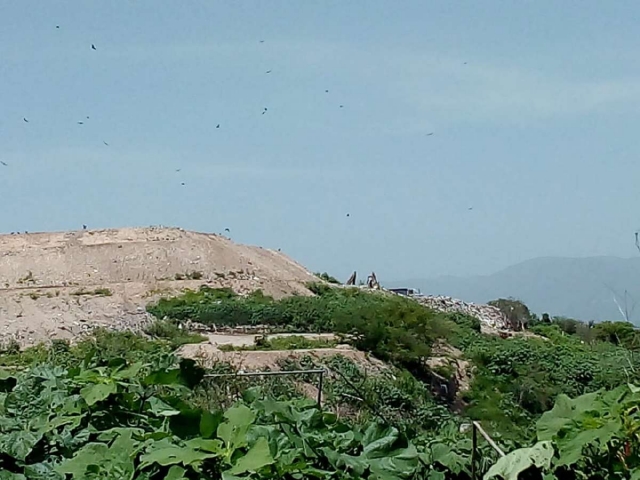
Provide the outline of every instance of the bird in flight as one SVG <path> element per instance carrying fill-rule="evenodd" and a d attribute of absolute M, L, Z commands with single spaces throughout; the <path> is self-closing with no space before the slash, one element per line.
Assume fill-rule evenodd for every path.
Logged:
<path fill-rule="evenodd" d="M 83 230 L 87 230 L 87 225 L 84 225 L 83 223 Z"/>
<path fill-rule="evenodd" d="M 183 182 L 180 184 L 183 186 L 185 186 L 185 183 Z"/>
<path fill-rule="evenodd" d="M 260 40 L 260 43 L 264 43 L 264 40 Z"/>
<path fill-rule="evenodd" d="M 350 217 L 350 214 L 348 213 L 347 212 L 346 217 Z"/>
<path fill-rule="evenodd" d="M 230 234 L 230 229 L 229 228 L 225 228 L 225 232 L 229 232 Z"/>
<path fill-rule="evenodd" d="M 220 124 L 217 124 L 216 127 L 216 129 L 219 129 L 220 128 Z"/>
<path fill-rule="evenodd" d="M 180 172 L 182 170 L 180 168 L 175 170 L 176 172 Z"/>
<path fill-rule="evenodd" d="M 339 108 L 343 108 L 344 106 L 345 105 L 340 105 Z"/>
<path fill-rule="evenodd" d="M 29 123 L 29 120 L 25 117 L 23 117 L 23 121 L 27 123 Z"/>
<path fill-rule="evenodd" d="M 85 123 L 82 121 L 78 121 L 77 124 L 82 125 Z"/>
<path fill-rule="evenodd" d="M 431 133 L 427 133 L 426 136 L 430 136 L 434 135 L 434 132 L 429 132 Z"/>
<path fill-rule="evenodd" d="M 270 70 L 266 71 L 266 74 L 270 74 L 272 71 L 273 70 Z"/>
<path fill-rule="evenodd" d="M 58 25 L 56 25 L 56 29 L 59 29 L 61 27 Z"/>
<path fill-rule="evenodd" d="M 471 211 L 473 210 L 473 207 L 469 207 L 468 210 Z"/>
<path fill-rule="evenodd" d="M 326 91 L 325 89 L 325 93 L 329 93 L 329 92 L 328 88 Z"/>
<path fill-rule="evenodd" d="M 264 109 L 262 113 L 263 116 L 267 111 L 268 110 L 267 107 L 264 107 Z"/>
<path fill-rule="evenodd" d="M 91 46 L 92 50 L 97 50 L 97 49 L 93 43 Z"/>
<path fill-rule="evenodd" d="M 6 167 L 9 165 L 5 162 L 4 161 L 0 161 L 0 165 L 1 164 Z M 636 235 L 637 237 L 637 234 Z"/>
<path fill-rule="evenodd" d="M 103 141 L 104 145 L 109 146 L 109 144 L 105 141 Z"/>

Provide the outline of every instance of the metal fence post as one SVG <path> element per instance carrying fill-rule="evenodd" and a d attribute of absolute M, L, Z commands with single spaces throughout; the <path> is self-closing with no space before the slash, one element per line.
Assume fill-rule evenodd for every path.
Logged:
<path fill-rule="evenodd" d="M 323 386 L 323 382 L 324 370 L 323 370 L 319 373 L 318 392 L 318 397 L 317 399 L 318 409 L 322 409 L 322 400 Z"/>
<path fill-rule="evenodd" d="M 472 424 L 472 445 L 471 468 L 471 479 L 476 480 L 476 474 L 477 452 L 477 429 L 474 421 Z"/>

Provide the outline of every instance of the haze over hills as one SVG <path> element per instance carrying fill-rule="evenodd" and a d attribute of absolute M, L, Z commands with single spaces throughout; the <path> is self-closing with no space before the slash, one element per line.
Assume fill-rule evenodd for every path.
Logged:
<path fill-rule="evenodd" d="M 481 303 L 502 297 L 515 297 L 525 302 L 533 312 L 567 316 L 584 320 L 621 320 L 622 316 L 614 299 L 614 295 L 622 309 L 628 309 L 630 321 L 640 324 L 640 296 L 640 257 L 624 258 L 603 256 L 582 258 L 547 257 L 537 258 L 514 265 L 490 275 L 465 277 L 444 276 L 427 279 L 412 279 L 387 283 L 387 287 L 407 286 L 421 289 L 423 294 L 452 296 L 467 301 Z"/>

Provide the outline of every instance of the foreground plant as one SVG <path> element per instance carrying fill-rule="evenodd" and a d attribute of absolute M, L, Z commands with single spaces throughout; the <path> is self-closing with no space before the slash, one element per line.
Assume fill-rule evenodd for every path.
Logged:
<path fill-rule="evenodd" d="M 416 447 L 394 428 L 372 423 L 362 428 L 353 428 L 337 420 L 335 415 L 318 410 L 312 401 L 285 402 L 258 400 L 254 391 L 247 391 L 246 401 L 223 412 L 211 412 L 191 407 L 188 402 L 192 387 L 201 380 L 203 373 L 193 362 L 184 360 L 177 364 L 170 356 L 152 364 L 114 360 L 107 366 L 89 367 L 85 365 L 72 369 L 43 365 L 20 373 L 0 372 L 0 479 L 218 479 L 233 480 L 239 478 L 400 479 L 413 477 L 420 465 Z"/>

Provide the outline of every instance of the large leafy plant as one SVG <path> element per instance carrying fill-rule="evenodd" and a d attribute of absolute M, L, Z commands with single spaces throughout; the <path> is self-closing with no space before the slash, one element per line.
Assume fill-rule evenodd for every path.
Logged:
<path fill-rule="evenodd" d="M 544 414 L 537 423 L 537 442 L 533 447 L 515 450 L 497 462 L 486 475 L 484 479 L 499 478 L 515 480 L 524 472 L 534 470 L 549 472 L 545 478 L 624 479 L 640 480 L 640 388 L 630 384 L 608 391 L 603 390 L 587 394 L 571 399 L 565 395 L 560 395 L 552 409 Z"/>
<path fill-rule="evenodd" d="M 203 373 L 192 362 L 184 360 L 178 364 L 168 358 L 152 364 L 114 360 L 107 366 L 90 367 L 82 366 L 72 369 L 42 365 L 20 373 L 0 371 L 0 479 L 215 479 L 234 480 L 240 478 L 413 479 L 421 467 L 418 451 L 397 429 L 373 423 L 355 429 L 339 421 L 335 415 L 318 410 L 312 401 L 284 402 L 257 399 L 254 391 L 247 391 L 246 404 L 238 404 L 223 412 L 211 412 L 191 407 L 189 401 L 192 387 L 200 381 Z"/>

